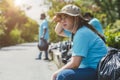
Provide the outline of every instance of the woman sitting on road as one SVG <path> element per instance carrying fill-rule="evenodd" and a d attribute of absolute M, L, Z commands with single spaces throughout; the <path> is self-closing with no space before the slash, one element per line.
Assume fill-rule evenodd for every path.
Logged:
<path fill-rule="evenodd" d="M 96 80 L 97 76 L 96 72 L 97 72 L 96 68 L 100 60 L 107 52 L 107 48 L 103 40 L 103 36 L 101 35 L 89 24 L 85 20 L 82 16 L 80 12 L 80 8 L 74 5 L 70 4 L 62 8 L 60 12 L 57 12 L 54 18 L 54 21 L 58 22 L 57 23 L 55 30 L 56 33 L 61 36 L 69 36 L 73 37 L 72 54 L 71 61 L 69 62 L 57 71 L 52 75 L 52 79 L 50 80 Z"/>

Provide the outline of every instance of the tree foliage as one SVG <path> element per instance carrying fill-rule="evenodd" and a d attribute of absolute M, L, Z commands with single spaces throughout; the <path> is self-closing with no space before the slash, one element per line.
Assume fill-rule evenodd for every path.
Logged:
<path fill-rule="evenodd" d="M 20 10 L 20 8 L 15 6 L 13 2 L 13 0 L 2 0 L 0 3 L 0 46 L 5 46 L 13 44 L 19 44 L 17 43 L 27 42 L 36 41 L 37 38 L 35 38 L 38 33 L 38 26 L 36 22 L 26 16 L 24 11 Z"/>
<path fill-rule="evenodd" d="M 120 50 L 120 20 L 116 20 L 113 24 L 109 24 L 105 29 L 105 34 L 107 42 L 107 45 L 111 47 L 119 48 Z"/>
<path fill-rule="evenodd" d="M 103 12 L 109 15 L 106 15 L 107 19 L 107 23 L 115 22 L 117 20 L 115 19 L 120 19 L 120 1 L 118 0 L 94 0 L 97 5 L 101 8 L 101 12 Z"/>

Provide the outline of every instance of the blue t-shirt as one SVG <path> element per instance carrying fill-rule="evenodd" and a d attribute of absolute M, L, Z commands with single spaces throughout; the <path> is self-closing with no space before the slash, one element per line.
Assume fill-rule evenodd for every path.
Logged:
<path fill-rule="evenodd" d="M 69 31 L 64 29 L 64 33 L 67 37 L 71 37 L 72 35 L 73 34 Z"/>
<path fill-rule="evenodd" d="M 82 28 L 78 29 L 78 30 L 74 36 L 73 39 L 72 54 L 72 56 L 82 56 L 83 58 L 79 67 L 80 68 L 92 68 L 96 69 L 97 66 L 100 60 L 107 52 L 107 48 L 105 44 L 101 38 L 96 34 L 88 28 L 84 26 Z M 64 33 L 67 34 L 68 36 L 68 33 Z"/>
<path fill-rule="evenodd" d="M 49 39 L 49 32 L 48 25 L 48 21 L 45 19 L 44 19 L 39 27 L 39 40 L 41 36 L 42 38 L 44 30 L 45 29 L 47 29 L 46 33 L 44 38 L 47 40 Z"/>
<path fill-rule="evenodd" d="M 100 33 L 103 35 L 104 35 L 104 34 L 101 23 L 100 23 L 98 19 L 94 18 L 90 20 L 89 23 L 90 24 Z"/>

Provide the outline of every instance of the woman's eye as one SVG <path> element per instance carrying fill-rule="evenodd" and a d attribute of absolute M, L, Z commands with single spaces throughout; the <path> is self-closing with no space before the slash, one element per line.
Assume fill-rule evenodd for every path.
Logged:
<path fill-rule="evenodd" d="M 69 17 L 67 16 L 69 15 L 65 15 L 65 18 Z"/>

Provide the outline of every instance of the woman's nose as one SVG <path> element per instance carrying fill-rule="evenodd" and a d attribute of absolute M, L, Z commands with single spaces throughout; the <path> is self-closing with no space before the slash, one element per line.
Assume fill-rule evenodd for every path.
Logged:
<path fill-rule="evenodd" d="M 65 23 L 65 18 L 62 18 L 61 21 L 61 23 Z"/>
<path fill-rule="evenodd" d="M 65 22 L 63 18 L 61 21 L 61 23 L 64 23 Z"/>

